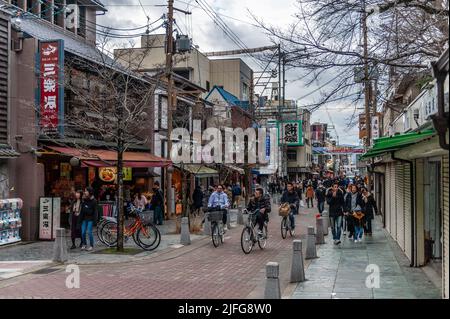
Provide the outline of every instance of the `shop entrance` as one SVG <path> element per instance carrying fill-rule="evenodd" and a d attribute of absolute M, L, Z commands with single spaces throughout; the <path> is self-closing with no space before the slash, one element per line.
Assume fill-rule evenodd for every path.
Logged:
<path fill-rule="evenodd" d="M 442 223 L 441 216 L 441 203 L 440 170 L 441 166 L 440 159 L 430 159 L 427 164 L 428 168 L 425 175 L 426 180 L 425 187 L 425 262 L 427 263 L 431 261 L 434 263 L 440 263 L 442 259 L 442 232 L 441 227 Z"/>

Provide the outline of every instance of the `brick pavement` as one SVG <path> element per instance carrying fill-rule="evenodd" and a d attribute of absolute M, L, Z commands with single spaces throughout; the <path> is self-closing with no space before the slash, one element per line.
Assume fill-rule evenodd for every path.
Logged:
<path fill-rule="evenodd" d="M 240 245 L 241 226 L 231 230 L 226 235 L 225 245 L 214 248 L 207 238 L 192 247 L 183 247 L 173 252 L 143 261 L 126 264 L 80 265 L 80 289 L 69 289 L 64 286 L 67 274 L 63 268 L 52 273 L 43 275 L 35 274 L 26 275 L 0 282 L 0 298 L 168 298 L 231 298 L 262 297 L 265 271 L 265 264 L 270 261 L 277 261 L 286 265 L 289 261 L 290 253 L 292 249 L 292 240 L 288 238 L 283 240 L 280 233 L 280 218 L 273 212 L 270 217 L 269 230 L 269 237 L 266 249 L 261 251 L 257 246 L 248 256 L 242 252 Z M 315 209 L 303 209 L 296 221 L 298 237 L 302 237 L 306 232 L 307 226 L 314 225 Z M 284 279 L 288 276 L 285 272 Z"/>

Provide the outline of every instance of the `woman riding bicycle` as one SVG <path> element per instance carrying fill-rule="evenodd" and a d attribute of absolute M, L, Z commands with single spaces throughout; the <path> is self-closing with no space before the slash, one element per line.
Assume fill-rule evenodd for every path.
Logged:
<path fill-rule="evenodd" d="M 298 206 L 299 198 L 297 193 L 294 189 L 293 183 L 288 181 L 287 185 L 287 189 L 283 194 L 280 200 L 281 204 L 287 203 L 289 204 L 291 208 L 291 212 L 289 214 L 289 218 L 291 223 L 292 229 L 295 229 L 295 220 L 294 213 L 296 210 Z"/>
<path fill-rule="evenodd" d="M 268 215 L 271 210 L 271 206 L 270 199 L 266 194 L 265 196 L 262 188 L 258 188 L 255 190 L 254 197 L 250 201 L 247 207 L 247 211 L 254 211 L 258 209 L 259 211 L 256 216 L 256 220 L 258 227 L 258 234 L 260 237 L 263 233 L 263 229 L 264 223 L 268 219 Z"/>

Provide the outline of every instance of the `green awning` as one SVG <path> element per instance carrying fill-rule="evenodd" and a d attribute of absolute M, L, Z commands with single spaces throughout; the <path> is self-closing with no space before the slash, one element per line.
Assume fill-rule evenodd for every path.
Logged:
<path fill-rule="evenodd" d="M 177 164 L 173 166 L 175 166 L 180 169 L 184 169 L 186 171 L 195 175 L 195 176 L 199 178 L 210 177 L 218 176 L 218 171 L 210 168 L 203 165 L 187 164 L 181 165 L 183 164 Z"/>
<path fill-rule="evenodd" d="M 419 142 L 425 139 L 430 138 L 437 133 L 433 130 L 426 130 L 421 132 L 414 132 L 396 135 L 389 137 L 385 137 L 379 138 L 374 140 L 374 146 L 365 153 L 360 159 L 366 159 L 382 155 L 389 152 L 398 150 L 405 147 Z"/>

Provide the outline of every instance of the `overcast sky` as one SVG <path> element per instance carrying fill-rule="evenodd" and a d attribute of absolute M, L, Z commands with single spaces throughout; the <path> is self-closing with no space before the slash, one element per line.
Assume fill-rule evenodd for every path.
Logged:
<path fill-rule="evenodd" d="M 295 0 L 203 0 L 213 7 L 216 12 L 220 14 L 222 19 L 248 48 L 273 44 L 262 30 L 254 25 L 256 24 L 249 12 L 268 23 L 281 28 L 285 28 L 295 20 L 294 14 L 298 12 Z M 179 28 L 183 34 L 188 33 L 201 52 L 238 49 L 237 45 L 223 32 L 199 6 L 196 0 L 175 0 L 175 7 L 192 12 L 189 17 L 179 12 L 174 13 Z M 148 15 L 151 21 L 158 20 L 168 9 L 159 5 L 167 5 L 167 0 L 140 0 L 144 8 L 139 4 L 139 0 L 101 0 L 108 10 L 107 14 L 98 17 L 98 24 L 104 25 L 116 28 L 131 28 L 146 25 Z M 358 144 L 358 127 L 347 128 L 348 119 L 354 114 L 354 107 L 344 101 L 337 103 L 330 103 L 326 108 L 322 107 L 312 114 L 312 122 L 317 121 L 331 123 L 331 120 L 336 128 L 340 144 Z M 316 88 L 312 86 L 307 88 L 299 77 L 299 70 L 292 70 L 286 73 L 287 82 L 286 87 L 286 99 L 296 99 L 300 105 L 306 105 L 317 100 L 319 92 L 301 98 Z M 261 70 L 254 60 L 244 55 L 240 56 L 254 71 Z M 130 31 L 129 34 L 135 34 L 146 30 L 142 29 L 137 31 Z M 161 28 L 153 33 L 164 33 L 165 29 Z M 158 26 L 161 22 L 156 22 L 152 27 Z M 336 133 L 333 129 L 332 136 L 336 138 Z M 135 40 L 139 44 L 139 37 Z M 270 94 L 267 90 L 264 94 Z"/>

